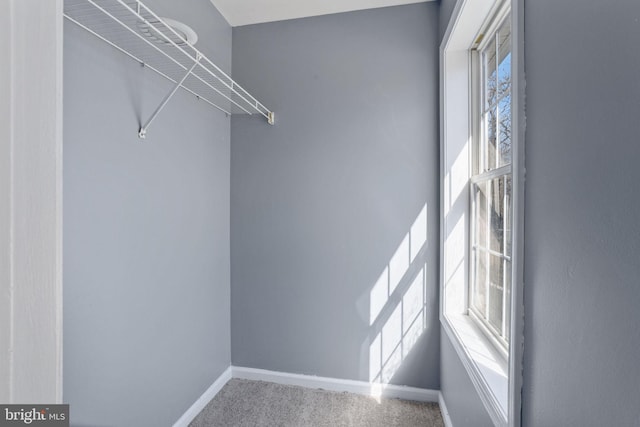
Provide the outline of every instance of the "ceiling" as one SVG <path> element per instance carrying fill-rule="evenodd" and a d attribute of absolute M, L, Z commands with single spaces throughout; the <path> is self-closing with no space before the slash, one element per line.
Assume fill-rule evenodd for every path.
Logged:
<path fill-rule="evenodd" d="M 231 26 L 238 26 L 275 21 L 359 10 L 423 2 L 429 0 L 210 0 L 226 19 Z"/>

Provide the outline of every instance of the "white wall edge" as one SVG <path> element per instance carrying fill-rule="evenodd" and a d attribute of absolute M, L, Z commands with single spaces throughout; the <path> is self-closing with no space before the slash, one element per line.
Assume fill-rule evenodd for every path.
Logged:
<path fill-rule="evenodd" d="M 63 9 L 63 0 L 9 0 L 1 3 L 2 22 L 0 51 L 9 64 L 0 72 L 0 207 L 0 357 L 0 400 L 6 403 L 40 402 L 50 404 L 63 402 L 62 269 L 62 179 Z"/>
<path fill-rule="evenodd" d="M 310 388 L 341 392 L 347 392 L 374 397 L 394 398 L 424 402 L 439 402 L 440 391 L 406 386 L 378 384 L 361 381 L 341 379 L 308 375 L 287 373 L 260 369 L 232 366 L 232 374 L 233 378 L 264 381 L 287 385 L 292 385 Z"/>
<path fill-rule="evenodd" d="M 439 393 L 438 401 L 444 424 L 445 427 L 453 427 L 453 424 L 450 417 L 442 392 Z"/>
<path fill-rule="evenodd" d="M 223 372 L 201 396 L 187 410 L 173 425 L 173 427 L 187 427 L 204 408 L 219 392 L 223 387 L 232 377 L 232 367 L 230 366 Z"/>

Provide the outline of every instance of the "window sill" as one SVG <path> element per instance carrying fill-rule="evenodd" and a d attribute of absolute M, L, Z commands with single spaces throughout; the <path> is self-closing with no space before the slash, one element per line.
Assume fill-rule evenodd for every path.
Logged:
<path fill-rule="evenodd" d="M 494 423 L 498 426 L 505 426 L 509 423 L 507 419 L 508 397 L 508 363 L 475 323 L 469 316 L 460 314 L 448 314 L 441 317 L 441 322 L 445 331 L 467 371 L 482 401 Z"/>

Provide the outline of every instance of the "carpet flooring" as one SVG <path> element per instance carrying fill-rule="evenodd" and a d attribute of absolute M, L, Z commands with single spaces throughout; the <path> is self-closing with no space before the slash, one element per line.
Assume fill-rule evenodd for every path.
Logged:
<path fill-rule="evenodd" d="M 320 427 L 324 426 L 387 427 L 397 426 L 406 427 L 444 427 L 438 404 L 407 401 L 396 399 L 380 399 L 348 393 L 342 393 L 291 386 L 259 381 L 231 379 L 192 422 L 189 427 L 209 427 L 213 426 L 236 427 L 274 426 L 287 427 Z"/>

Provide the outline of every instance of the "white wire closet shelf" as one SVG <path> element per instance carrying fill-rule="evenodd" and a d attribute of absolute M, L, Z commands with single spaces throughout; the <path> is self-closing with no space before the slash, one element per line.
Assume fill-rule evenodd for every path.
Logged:
<path fill-rule="evenodd" d="M 274 113 L 257 100 L 186 40 L 185 35 L 180 33 L 138 0 L 64 0 L 64 17 L 120 51 L 173 83 L 174 87 L 146 122 L 140 128 L 139 137 L 144 139 L 148 127 L 180 87 L 207 103 L 227 114 L 259 114 L 265 117 L 269 124 L 274 124 Z"/>

